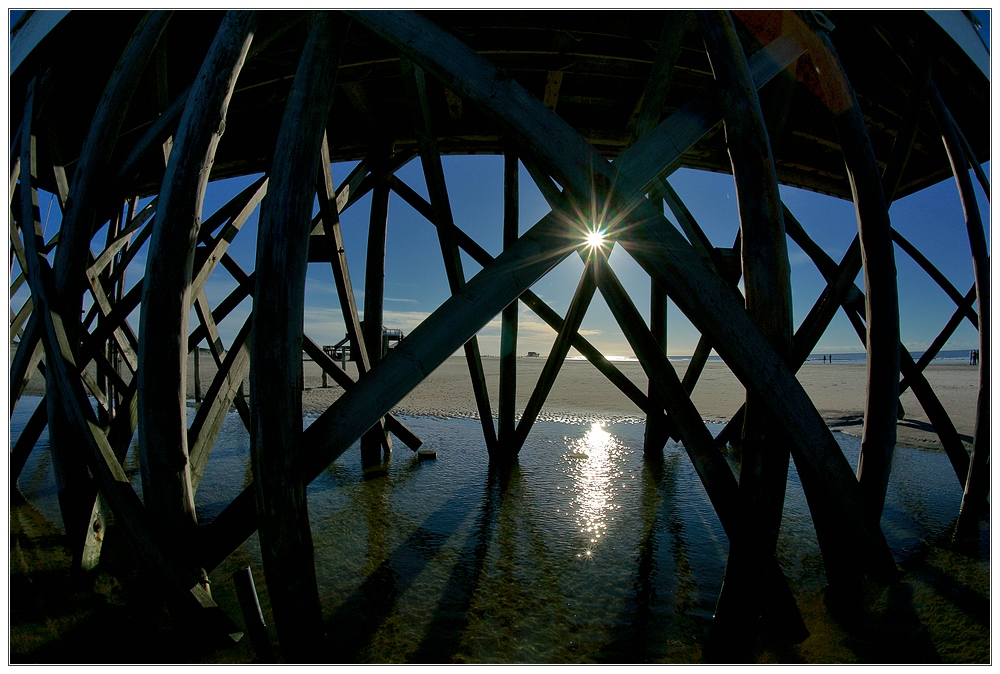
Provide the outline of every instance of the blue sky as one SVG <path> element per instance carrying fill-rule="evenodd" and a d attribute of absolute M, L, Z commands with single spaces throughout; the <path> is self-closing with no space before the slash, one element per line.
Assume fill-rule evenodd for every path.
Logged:
<path fill-rule="evenodd" d="M 448 297 L 448 288 L 435 229 L 394 193 L 390 199 L 386 262 L 384 324 L 409 331 Z M 964 294 L 973 282 L 971 256 L 954 179 L 949 179 L 893 204 L 890 214 L 894 227 L 916 245 Z M 455 222 L 495 257 L 502 249 L 502 158 L 488 156 L 445 157 L 443 161 Z M 955 306 L 934 281 L 896 248 L 902 341 L 913 351 L 923 350 L 952 315 Z M 715 246 L 730 246 L 739 226 L 732 176 L 682 170 L 669 179 Z M 782 198 L 813 239 L 839 262 L 857 231 L 853 203 L 783 186 Z M 332 344 L 343 338 L 345 329 L 329 264 L 312 264 L 307 276 L 305 330 L 319 344 Z M 365 197 L 342 214 L 345 247 L 359 307 L 363 306 L 365 262 L 370 197 Z M 803 319 L 826 284 L 812 262 L 789 240 L 795 326 Z M 608 356 L 628 356 L 632 353 L 599 294 L 596 295 L 580 330 Z M 580 259 L 572 255 L 532 288 L 557 311 L 564 315 L 583 268 Z M 611 256 L 611 263 L 641 310 L 648 311 L 649 279 L 626 253 L 617 246 Z M 556 334 L 522 304 L 520 313 L 518 353 L 547 352 Z M 697 344 L 698 333 L 672 303 L 668 312 L 668 350 L 671 355 L 689 355 Z M 817 352 L 859 352 L 864 348 L 841 311 L 819 343 Z M 522 167 L 520 174 L 520 226 L 522 233 L 548 212 L 548 207 Z M 249 272 L 254 266 L 257 223 L 256 211 L 231 246 L 228 252 Z M 255 179 L 250 177 L 213 183 L 206 199 L 204 218 Z M 236 286 L 221 266 L 205 288 L 213 307 Z M 219 328 L 228 345 L 252 307 L 247 299 Z M 968 349 L 977 347 L 977 333 L 971 325 L 964 321 L 945 348 Z M 483 354 L 499 354 L 499 316 L 479 333 Z M 423 196 L 427 195 L 418 159 L 396 174 Z M 59 206 L 49 204 L 52 195 L 41 194 L 39 203 L 49 236 L 58 226 Z M 339 184 L 355 165 L 334 165 L 334 180 Z M 140 277 L 145 250 L 135 260 L 128 285 Z M 463 253 L 466 278 L 471 278 L 480 268 Z M 976 184 L 984 220 L 989 223 L 988 203 Z M 23 289 L 12 302 L 15 311 L 24 295 Z M 94 243 L 105 240 L 99 231 Z M 138 328 L 137 311 L 131 321 Z"/>

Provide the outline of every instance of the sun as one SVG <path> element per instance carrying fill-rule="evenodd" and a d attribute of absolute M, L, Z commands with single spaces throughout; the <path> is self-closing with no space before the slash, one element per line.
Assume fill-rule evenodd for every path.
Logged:
<path fill-rule="evenodd" d="M 588 232 L 586 236 L 586 240 L 589 247 L 596 248 L 604 244 L 605 238 L 604 233 L 598 229 L 595 229 Z"/>

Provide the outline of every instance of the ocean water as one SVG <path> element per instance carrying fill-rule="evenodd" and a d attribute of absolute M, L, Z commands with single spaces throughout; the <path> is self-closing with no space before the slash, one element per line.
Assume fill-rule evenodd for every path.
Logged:
<path fill-rule="evenodd" d="M 381 470 L 364 474 L 356 447 L 349 450 L 308 487 L 310 518 L 330 662 L 699 662 L 725 572 L 728 541 L 682 445 L 668 442 L 661 470 L 652 469 L 642 459 L 643 424 L 537 423 L 512 472 L 490 470 L 478 420 L 408 417 L 402 419 L 438 457 L 422 462 L 400 442 Z M 948 534 L 959 508 L 962 491 L 943 452 L 897 448 L 882 526 L 897 561 L 902 564 Z M 824 567 L 795 467 L 790 468 L 778 557 L 814 637 L 790 657 L 829 661 L 865 661 L 864 649 L 831 627 L 822 607 Z M 250 482 L 247 433 L 236 414 L 229 414 L 196 496 L 199 520 L 212 520 Z M 252 567 L 272 639 L 276 639 L 256 534 L 212 574 L 213 597 L 236 621 L 241 619 L 230 575 L 247 563 Z M 35 507 L 58 527 L 59 515 L 44 437 L 23 471 L 18 487 Z M 24 399 L 11 420 L 14 440 L 38 399 Z M 856 466 L 859 442 L 855 437 L 834 433 L 852 467 Z M 954 636 L 947 632 L 922 637 L 939 654 Z M 124 466 L 138 489 L 139 476 L 133 451 Z"/>

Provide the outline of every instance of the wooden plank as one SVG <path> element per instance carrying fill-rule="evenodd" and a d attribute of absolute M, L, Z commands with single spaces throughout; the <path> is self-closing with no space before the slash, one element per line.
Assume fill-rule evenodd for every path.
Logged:
<path fill-rule="evenodd" d="M 202 64 L 181 118 L 159 196 L 159 203 L 148 248 L 140 317 L 138 388 L 138 443 L 144 503 L 149 514 L 169 542 L 196 568 L 194 548 L 197 522 L 189 456 L 186 401 L 188 325 L 191 306 L 192 272 L 205 192 L 219 141 L 225 128 L 228 105 L 257 24 L 255 12 L 227 12 Z"/>
<path fill-rule="evenodd" d="M 515 420 L 518 310 L 518 304 L 516 300 L 503 309 L 501 320 L 499 397 L 498 406 L 498 437 L 499 451 L 508 456 L 516 448 L 512 445 L 514 438 Z M 504 181 L 503 244 L 504 250 L 515 244 L 518 236 L 519 215 L 518 206 L 519 202 L 518 161 L 516 153 L 509 149 L 504 153 Z"/>
<path fill-rule="evenodd" d="M 598 263 L 598 287 L 637 357 L 676 421 L 686 451 L 732 544 L 733 540 L 742 535 L 741 530 L 745 525 L 740 509 L 742 504 L 737 483 L 694 404 L 688 396 L 669 361 L 644 323 L 604 256 Z M 783 574 L 778 567 L 773 552 L 756 560 L 762 573 L 761 583 L 767 590 L 767 602 L 779 612 L 787 631 L 785 635 L 793 644 L 804 640 L 808 634 Z"/>
<path fill-rule="evenodd" d="M 450 290 L 453 294 L 459 291 L 466 282 L 461 258 L 454 234 L 454 224 L 445 180 L 435 136 L 433 132 L 423 70 L 403 57 L 400 62 L 413 109 L 415 132 L 420 150 L 420 157 L 435 222 L 440 224 L 437 230 Z M 487 449 L 491 456 L 498 453 L 498 446 L 490 402 L 477 339 L 474 335 L 463 345 Z"/>
<path fill-rule="evenodd" d="M 990 488 L 989 459 L 990 451 L 990 384 L 991 338 L 990 270 L 989 253 L 982 218 L 955 125 L 934 82 L 930 86 L 930 101 L 941 132 L 944 145 L 957 185 L 965 218 L 972 256 L 978 308 L 979 330 L 979 386 L 972 458 L 964 493 L 960 518 L 964 522 L 980 520 L 989 510 L 988 499 Z"/>
<path fill-rule="evenodd" d="M 564 71 L 549 71 L 547 75 L 546 84 L 543 94 L 543 104 L 549 109 L 554 111 L 557 105 L 560 91 L 564 75 Z"/>
<path fill-rule="evenodd" d="M 569 306 L 563 328 L 558 334 L 550 350 L 548 356 L 515 430 L 514 439 L 510 459 L 517 455 L 524 443 L 533 424 L 537 418 L 571 347 L 572 335 L 578 331 L 596 290 L 596 265 L 595 258 L 598 252 L 591 250 L 585 262 L 585 267 Z"/>
<path fill-rule="evenodd" d="M 322 142 L 334 91 L 336 72 L 348 22 L 340 17 L 318 11 L 313 17 L 282 119 L 271 169 L 271 195 L 262 205 L 259 221 L 251 355 L 250 389 L 252 414 L 251 455 L 264 571 L 285 662 L 311 661 L 323 637 L 322 623 L 305 490 L 306 479 L 297 467 L 306 444 L 303 433 L 301 393 L 304 292 L 308 245 L 317 174 L 320 170 Z"/>

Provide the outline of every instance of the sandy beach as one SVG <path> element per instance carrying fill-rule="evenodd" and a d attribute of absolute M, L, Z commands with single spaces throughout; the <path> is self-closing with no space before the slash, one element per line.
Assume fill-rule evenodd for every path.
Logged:
<path fill-rule="evenodd" d="M 586 360 L 567 360 L 562 368 L 539 418 L 543 420 L 617 421 L 643 419 L 645 414 Z M 861 435 L 865 397 L 865 363 L 807 364 L 798 372 L 798 379 L 828 424 L 844 432 Z M 393 409 L 396 414 L 467 418 L 478 416 L 465 357 L 450 357 Z M 967 364 L 931 364 L 924 373 L 970 449 L 975 422 L 978 369 Z M 709 361 L 693 393 L 693 400 L 705 421 L 726 422 L 742 405 L 746 392 L 725 363 Z M 906 415 L 896 429 L 899 444 L 920 448 L 941 449 L 940 442 L 913 393 L 908 390 L 900 397 Z M 329 386 L 323 389 L 321 370 L 312 360 L 304 361 L 303 411 L 307 414 L 322 414 L 344 391 L 329 378 Z M 546 359 L 521 357 L 517 362 L 518 371 L 516 405 L 518 413 L 525 407 Z M 491 402 L 496 415 L 499 380 L 499 358 L 483 358 Z M 648 383 L 638 361 L 615 361 L 615 365 L 644 392 Z M 217 369 L 209 353 L 202 352 L 200 366 L 204 393 Z M 44 379 L 36 373 L 25 392 L 37 396 L 44 393 Z M 189 358 L 188 399 L 194 399 L 193 357 Z M 687 362 L 673 362 L 679 377 L 683 377 Z M 356 364 L 347 362 L 347 372 L 356 380 Z"/>
<path fill-rule="evenodd" d="M 570 359 L 563 366 L 542 411 L 541 420 L 565 420 L 612 421 L 644 418 L 644 413 L 587 361 Z M 829 365 L 809 363 L 799 371 L 798 378 L 821 414 L 830 426 L 847 433 L 861 435 L 865 397 L 865 363 L 850 363 Z M 470 417 L 478 417 L 466 362 L 462 356 L 448 359 L 394 409 L 398 414 Z M 974 429 L 978 375 L 976 367 L 953 364 L 930 364 L 925 374 L 960 433 L 970 448 Z M 705 421 L 727 422 L 743 403 L 745 391 L 730 369 L 723 362 L 709 362 L 691 396 Z M 900 397 L 906 414 L 896 430 L 899 444 L 922 448 L 941 448 L 938 438 L 913 393 L 908 390 Z M 342 390 L 331 382 L 328 389 L 321 388 L 321 371 L 315 363 L 307 360 L 305 368 L 304 412 L 321 413 L 341 395 Z M 524 409 L 545 362 L 543 358 L 518 358 L 517 411 Z M 483 358 L 494 415 L 498 400 L 499 358 Z M 639 362 L 618 360 L 615 365 L 643 391 L 647 390 L 647 381 Z M 678 376 L 683 377 L 687 362 L 676 362 Z M 356 378 L 355 365 L 348 363 L 348 372 Z"/>

